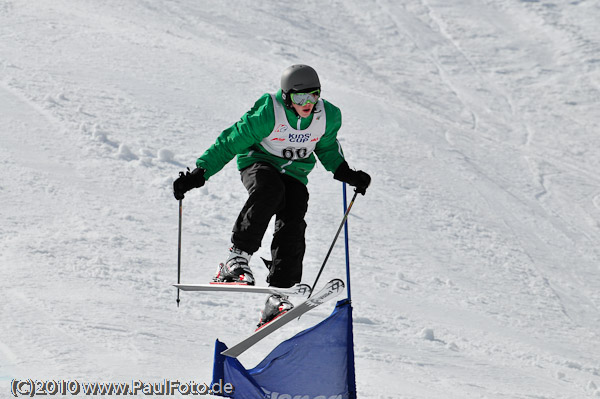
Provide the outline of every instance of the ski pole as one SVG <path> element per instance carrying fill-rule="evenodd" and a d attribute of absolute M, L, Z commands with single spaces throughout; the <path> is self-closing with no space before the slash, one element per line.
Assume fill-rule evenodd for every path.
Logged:
<path fill-rule="evenodd" d="M 319 271 L 314 283 L 311 288 L 311 292 L 309 294 L 308 299 L 311 296 L 324 268 L 327 261 L 333 249 L 337 239 L 348 217 L 350 211 L 357 196 L 358 192 L 356 190 L 350 202 L 335 236 L 327 254 Z"/>
<path fill-rule="evenodd" d="M 182 201 L 180 198 L 179 203 L 179 220 L 178 243 L 178 264 L 177 279 L 177 283 L 180 284 L 181 264 L 181 254 L 182 220 Z M 180 291 L 178 287 L 177 292 L 177 307 L 179 307 L 180 303 L 180 299 L 179 297 Z"/>
<path fill-rule="evenodd" d="M 344 237 L 345 245 L 346 267 L 346 275 L 347 297 L 350 302 L 352 300 L 351 295 L 351 287 L 350 270 L 349 247 L 349 241 L 348 224 L 347 219 L 344 225 Z M 344 182 L 343 187 L 343 206 L 344 212 L 347 208 L 347 192 L 346 185 Z"/>

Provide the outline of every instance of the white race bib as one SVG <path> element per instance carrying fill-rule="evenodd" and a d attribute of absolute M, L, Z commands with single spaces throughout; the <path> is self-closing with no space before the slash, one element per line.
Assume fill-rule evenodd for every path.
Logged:
<path fill-rule="evenodd" d="M 326 123 L 326 116 L 323 101 L 319 99 L 313 112 L 313 118 L 310 125 L 305 130 L 298 130 L 293 128 L 289 123 L 287 119 L 284 107 L 277 100 L 274 94 L 270 94 L 274 105 L 275 121 L 275 125 L 273 130 L 269 136 L 263 139 L 260 143 L 265 150 L 274 155 L 292 161 L 309 157 L 314 150 L 318 142 L 325 133 Z"/>

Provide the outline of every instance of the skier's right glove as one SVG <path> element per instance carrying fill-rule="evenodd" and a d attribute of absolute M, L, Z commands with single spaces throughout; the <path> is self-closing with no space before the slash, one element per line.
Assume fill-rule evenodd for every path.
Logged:
<path fill-rule="evenodd" d="M 193 171 L 181 172 L 179 177 L 173 183 L 173 189 L 174 197 L 178 200 L 184 199 L 184 194 L 188 191 L 194 188 L 202 187 L 205 183 L 205 176 L 204 178 L 205 169 L 199 168 L 195 168 Z"/>
<path fill-rule="evenodd" d="M 360 170 L 357 171 L 350 169 L 346 161 L 344 161 L 336 170 L 334 174 L 335 179 L 349 184 L 355 187 L 357 192 L 365 196 L 366 190 L 369 186 L 371 181 L 371 177 L 367 173 Z"/>

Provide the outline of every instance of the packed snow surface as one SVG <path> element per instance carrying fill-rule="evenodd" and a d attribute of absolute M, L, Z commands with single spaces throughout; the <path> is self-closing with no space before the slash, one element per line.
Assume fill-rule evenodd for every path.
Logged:
<path fill-rule="evenodd" d="M 292 2 L 149 0 L 0 0 L 0 397 L 10 397 L 9 382 L 15 378 L 93 381 L 211 381 L 214 339 L 232 345 L 254 330 L 265 296 L 249 294 L 181 293 L 181 307 L 176 307 L 178 205 L 171 192 L 171 182 L 264 93 L 277 91 L 281 71 L 295 62 L 312 65 L 320 74 L 324 97 L 342 109 L 344 122 L 339 138 L 351 167 L 369 172 L 374 180 L 366 195 L 357 198 L 349 220 L 358 398 L 524 398 L 551 399 L 600 397 L 600 4 L 590 0 L 364 0 Z M 182 283 L 206 283 L 228 251 L 231 227 L 246 197 L 234 161 L 183 200 Z M 342 186 L 320 165 L 311 175 L 304 281 L 312 284 L 342 217 Z M 281 341 L 325 318 L 333 310 L 333 301 L 281 329 L 239 358 L 246 367 L 253 367 Z M 339 241 L 320 281 L 345 276 L 343 244 Z M 260 283 L 267 274 L 260 257 L 269 257 L 271 226 L 251 264 Z"/>

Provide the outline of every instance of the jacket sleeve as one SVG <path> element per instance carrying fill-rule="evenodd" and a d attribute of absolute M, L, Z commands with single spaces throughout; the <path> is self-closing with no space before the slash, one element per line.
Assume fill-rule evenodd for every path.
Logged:
<path fill-rule="evenodd" d="M 315 148 L 315 152 L 320 161 L 326 169 L 331 172 L 335 172 L 336 170 L 345 160 L 341 145 L 337 139 L 337 135 L 342 123 L 341 110 L 330 103 L 325 102 L 325 107 L 327 121 L 325 134 L 322 137 Z"/>
<path fill-rule="evenodd" d="M 196 161 L 196 166 L 206 170 L 204 175 L 207 180 L 219 171 L 238 154 L 242 154 L 248 151 L 254 144 L 258 143 L 272 132 L 275 122 L 272 100 L 270 94 L 264 94 L 254 105 L 251 109 L 242 116 L 239 121 L 223 131 L 216 140 L 214 144 L 205 151 Z"/>

